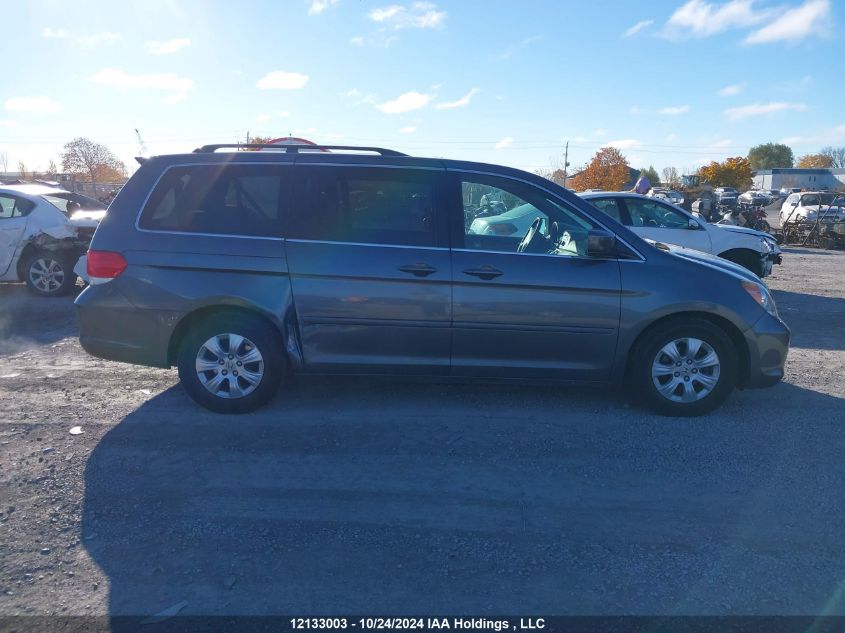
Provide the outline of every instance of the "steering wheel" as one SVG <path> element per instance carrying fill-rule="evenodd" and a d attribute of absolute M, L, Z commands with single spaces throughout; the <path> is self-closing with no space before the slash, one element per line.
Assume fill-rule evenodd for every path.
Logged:
<path fill-rule="evenodd" d="M 537 217 L 532 223 L 519 245 L 517 249 L 518 253 L 528 252 L 529 253 L 536 253 L 547 252 L 547 246 L 548 238 L 542 234 L 541 229 L 543 218 Z"/>

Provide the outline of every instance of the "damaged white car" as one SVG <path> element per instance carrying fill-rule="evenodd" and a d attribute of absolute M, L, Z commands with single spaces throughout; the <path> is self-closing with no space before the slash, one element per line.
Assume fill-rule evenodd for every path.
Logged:
<path fill-rule="evenodd" d="M 33 293 L 43 296 L 57 296 L 69 293 L 75 285 L 78 276 L 85 280 L 84 257 L 96 227 L 107 212 L 104 205 L 93 199 L 53 187 L 31 184 L 0 186 L 0 281 L 24 281 Z"/>

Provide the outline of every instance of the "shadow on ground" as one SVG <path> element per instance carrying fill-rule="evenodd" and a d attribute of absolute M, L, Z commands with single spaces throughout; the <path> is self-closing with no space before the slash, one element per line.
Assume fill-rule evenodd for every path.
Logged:
<path fill-rule="evenodd" d="M 34 296 L 23 284 L 10 284 L 0 283 L 0 354 L 12 353 L 35 344 L 48 344 L 76 334 L 77 330 L 74 309 L 74 297 L 83 289 L 79 287 L 69 296 L 50 298 Z"/>
<path fill-rule="evenodd" d="M 838 491 L 844 478 L 842 400 L 785 384 L 765 392 L 741 392 L 708 419 L 658 419 L 598 390 L 460 385 L 374 385 L 361 379 L 306 380 L 260 412 L 247 416 L 219 416 L 194 408 L 178 388 L 169 389 L 126 417 L 105 435 L 87 462 L 82 530 L 84 546 L 109 579 L 111 615 L 149 615 L 185 602 L 182 614 L 560 614 L 817 613 L 828 603 L 845 571 Z M 842 604 L 831 603 L 832 613 L 844 613 Z M 783 424 L 784 416 L 804 422 Z"/>
<path fill-rule="evenodd" d="M 845 328 L 845 298 L 823 296 L 815 294 L 807 294 L 773 289 L 772 292 L 781 317 L 792 330 L 791 346 L 812 349 L 841 350 L 845 349 L 845 337 L 841 336 Z"/>

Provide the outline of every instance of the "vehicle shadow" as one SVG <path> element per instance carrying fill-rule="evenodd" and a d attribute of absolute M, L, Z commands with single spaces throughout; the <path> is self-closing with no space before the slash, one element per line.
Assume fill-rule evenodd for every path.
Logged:
<path fill-rule="evenodd" d="M 460 385 L 392 385 L 386 390 L 361 379 L 314 379 L 287 390 L 267 408 L 246 416 L 221 416 L 197 409 L 177 387 L 166 391 L 127 416 L 104 436 L 87 461 L 81 542 L 109 580 L 109 610 L 115 630 L 134 630 L 137 621 L 122 629 L 120 615 L 148 616 L 173 607 L 183 615 L 470 614 L 556 614 L 811 613 L 821 608 L 841 578 L 845 555 L 829 517 L 831 488 L 807 482 L 840 482 L 845 475 L 839 447 L 845 442 L 845 426 L 838 422 L 844 400 L 785 384 L 765 392 L 739 392 L 719 412 L 702 419 L 656 418 L 601 390 Z"/>
<path fill-rule="evenodd" d="M 845 297 L 832 297 L 771 289 L 781 317 L 792 329 L 792 339 L 790 343 L 792 347 L 811 349 L 840 350 L 845 349 L 845 337 L 841 336 L 845 328 Z"/>
<path fill-rule="evenodd" d="M 0 291 L 0 354 L 14 353 L 34 344 L 48 344 L 77 334 L 77 329 L 73 303 L 75 296 L 83 289 L 79 287 L 69 296 L 50 298 L 36 296 L 26 289 L 25 284 L 11 284 L 1 283 Z"/>

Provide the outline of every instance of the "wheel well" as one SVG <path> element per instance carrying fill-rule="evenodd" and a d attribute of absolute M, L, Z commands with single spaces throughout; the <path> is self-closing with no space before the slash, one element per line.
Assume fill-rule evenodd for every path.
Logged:
<path fill-rule="evenodd" d="M 37 247 L 31 243 L 27 243 L 21 253 L 16 265 L 17 278 L 23 280 L 25 277 L 24 264 L 28 256 L 32 253 L 38 251 Z"/>
<path fill-rule="evenodd" d="M 668 315 L 653 322 L 643 329 L 630 347 L 626 362 L 626 368 L 625 375 L 627 376 L 634 357 L 634 351 L 646 334 L 654 328 L 669 321 L 696 318 L 707 320 L 721 329 L 731 339 L 738 353 L 739 362 L 738 385 L 742 386 L 747 382 L 749 374 L 749 352 L 747 344 L 739 328 L 728 320 L 712 313 L 690 311 Z"/>
<path fill-rule="evenodd" d="M 193 325 L 213 315 L 226 314 L 247 314 L 258 317 L 270 325 L 279 333 L 280 341 L 284 341 L 283 334 L 276 322 L 259 310 L 242 306 L 216 305 L 200 308 L 187 314 L 178 323 L 171 334 L 168 346 L 168 363 L 171 367 L 176 364 L 180 344 L 186 334 Z"/>
<path fill-rule="evenodd" d="M 762 258 L 762 253 L 749 248 L 734 248 L 736 249 L 731 249 L 719 254 L 719 258 L 720 257 L 734 261 L 731 256 L 751 256 L 755 258 L 755 260 Z"/>

